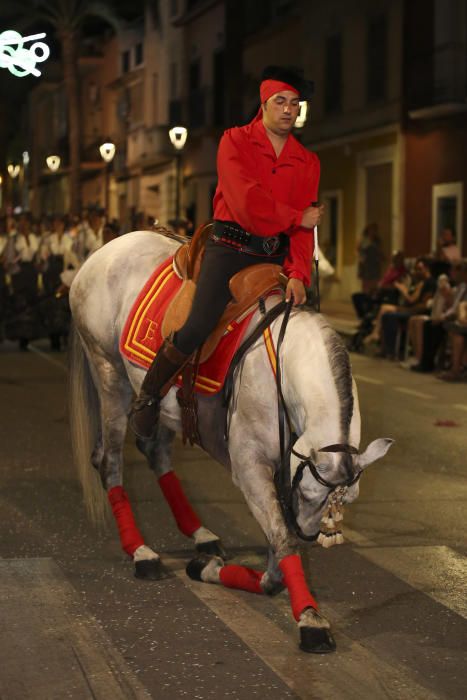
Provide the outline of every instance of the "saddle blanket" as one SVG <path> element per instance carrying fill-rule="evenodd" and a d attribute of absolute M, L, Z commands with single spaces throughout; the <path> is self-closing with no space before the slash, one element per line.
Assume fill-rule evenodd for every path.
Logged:
<path fill-rule="evenodd" d="M 182 281 L 173 269 L 173 258 L 171 257 L 159 266 L 147 281 L 136 300 L 130 312 L 120 339 L 120 353 L 133 363 L 148 370 L 162 343 L 161 328 L 165 313 L 172 299 L 181 287 Z M 241 343 L 249 322 L 253 316 L 254 310 L 237 322 L 232 322 L 218 344 L 213 354 L 199 367 L 195 385 L 196 392 L 205 395 L 213 395 L 221 390 L 233 356 Z M 181 376 L 176 383 L 181 387 Z"/>

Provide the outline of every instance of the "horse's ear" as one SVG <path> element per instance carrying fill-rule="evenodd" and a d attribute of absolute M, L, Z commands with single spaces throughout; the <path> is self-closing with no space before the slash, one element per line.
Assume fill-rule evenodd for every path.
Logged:
<path fill-rule="evenodd" d="M 377 439 L 370 443 L 364 452 L 358 455 L 355 460 L 356 465 L 361 469 L 365 468 L 370 464 L 384 456 L 394 442 L 394 440 L 389 438 L 380 438 L 382 439 Z"/>

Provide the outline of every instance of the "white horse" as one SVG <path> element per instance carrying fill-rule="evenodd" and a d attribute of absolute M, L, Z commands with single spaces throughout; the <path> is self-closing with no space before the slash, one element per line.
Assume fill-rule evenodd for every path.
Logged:
<path fill-rule="evenodd" d="M 266 573 L 225 564 L 220 540 L 202 525 L 189 505 L 172 470 L 170 455 L 171 442 L 180 428 L 180 413 L 173 388 L 163 400 L 157 439 L 136 442 L 157 476 L 182 532 L 192 537 L 198 550 L 206 554 L 191 562 L 186 572 L 197 579 L 272 595 L 287 586 L 304 651 L 325 652 L 335 649 L 328 622 L 317 611 L 317 606 L 306 585 L 298 551 L 297 531 L 310 538 L 318 536 L 321 518 L 330 504 L 351 503 L 359 493 L 358 476 L 366 466 L 385 454 L 393 440 L 377 439 L 362 453 L 358 453 L 361 426 L 357 393 L 347 353 L 341 341 L 321 315 L 308 310 L 292 311 L 280 353 L 283 398 L 298 438 L 290 458 L 289 513 L 296 527 L 286 521 L 273 477 L 280 464 L 277 386 L 262 339 L 249 348 L 236 373 L 230 407 L 230 427 L 228 441 L 224 436 L 222 396 L 198 397 L 199 430 L 204 450 L 231 470 L 233 481 L 241 490 L 248 506 L 266 536 L 270 551 Z M 145 373 L 119 353 L 119 338 L 130 310 L 142 286 L 155 268 L 176 251 L 178 243 L 151 232 L 138 231 L 119 237 L 93 254 L 80 270 L 69 291 L 75 331 L 71 352 L 71 420 L 74 451 L 87 506 L 96 519 L 104 513 L 108 496 L 118 525 L 123 549 L 134 558 L 136 576 L 158 578 L 164 575 L 159 556 L 144 543 L 135 523 L 123 486 L 123 446 L 132 394 L 138 392 Z M 282 316 L 271 324 L 272 337 L 277 342 Z M 251 332 L 261 315 L 256 313 L 247 332 Z"/>

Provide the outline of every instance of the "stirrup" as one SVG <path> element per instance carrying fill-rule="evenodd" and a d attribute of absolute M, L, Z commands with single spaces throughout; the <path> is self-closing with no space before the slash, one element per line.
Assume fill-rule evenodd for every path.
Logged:
<path fill-rule="evenodd" d="M 160 402 L 157 398 L 147 394 L 145 394 L 134 399 L 128 418 L 129 425 L 136 437 L 141 440 L 150 440 L 155 438 L 158 426 L 160 410 Z M 151 411 L 151 416 L 147 419 L 146 431 L 141 430 L 142 426 L 138 426 L 138 419 L 143 411 Z"/>

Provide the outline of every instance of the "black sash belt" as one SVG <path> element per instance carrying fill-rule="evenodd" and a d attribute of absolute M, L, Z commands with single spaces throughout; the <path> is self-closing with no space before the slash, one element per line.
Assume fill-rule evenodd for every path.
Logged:
<path fill-rule="evenodd" d="M 283 233 L 279 233 L 275 236 L 265 237 L 253 234 L 247 231 L 234 222 L 215 220 L 212 232 L 210 233 L 210 237 L 214 242 L 226 245 L 240 252 L 268 258 L 284 257 L 288 251 L 288 236 Z"/>

